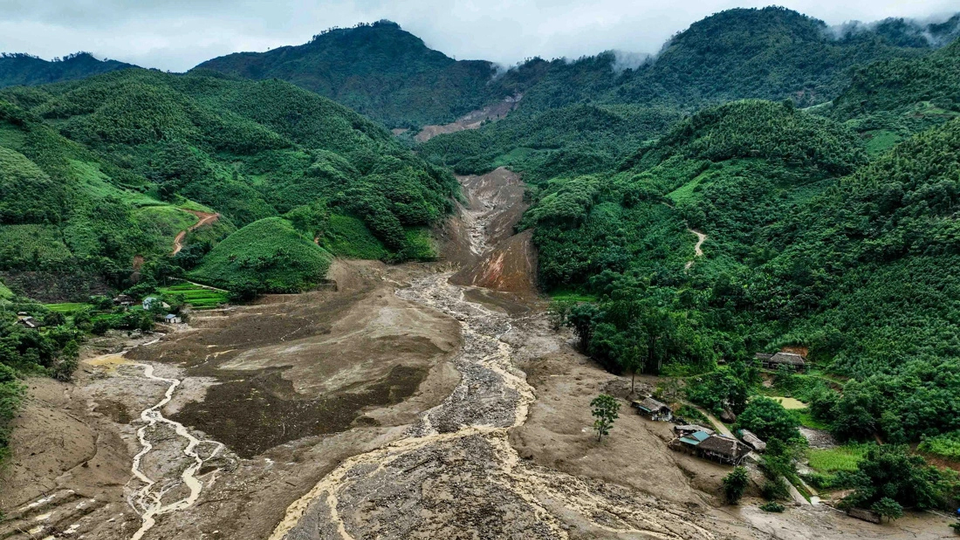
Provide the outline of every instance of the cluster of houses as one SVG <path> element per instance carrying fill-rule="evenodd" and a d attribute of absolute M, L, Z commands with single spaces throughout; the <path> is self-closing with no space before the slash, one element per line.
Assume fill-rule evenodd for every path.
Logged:
<path fill-rule="evenodd" d="M 158 305 L 164 310 L 169 310 L 171 306 L 159 298 L 151 296 L 143 299 L 141 303 L 142 307 L 146 312 Z M 134 299 L 129 295 L 121 294 L 113 299 L 113 304 L 123 307 L 130 307 L 135 303 Z M 182 318 L 178 315 L 172 313 L 168 313 L 163 316 L 163 321 L 168 324 L 178 324 L 182 322 Z"/>
<path fill-rule="evenodd" d="M 739 465 L 747 455 L 753 452 L 763 453 L 767 445 L 754 434 L 746 430 L 741 430 L 741 440 L 720 434 L 709 428 L 693 424 L 674 425 L 675 438 L 668 444 L 671 449 L 725 464 Z M 639 414 L 652 421 L 670 422 L 674 420 L 673 412 L 669 406 L 651 397 L 633 402 L 632 406 L 637 409 Z"/>

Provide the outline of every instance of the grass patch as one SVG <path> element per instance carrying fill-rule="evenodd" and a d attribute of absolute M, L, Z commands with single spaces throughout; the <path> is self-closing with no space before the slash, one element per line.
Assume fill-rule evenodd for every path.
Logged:
<path fill-rule="evenodd" d="M 930 454 L 950 460 L 960 462 L 960 430 L 941 434 L 934 437 L 928 437 L 923 440 L 918 447 L 919 451 Z"/>
<path fill-rule="evenodd" d="M 676 415 L 681 417 L 690 422 L 706 427 L 710 427 L 715 429 L 715 427 L 706 415 L 705 415 L 700 411 L 693 407 L 685 404 L 676 411 Z"/>
<path fill-rule="evenodd" d="M 390 254 L 383 245 L 369 230 L 362 221 L 351 216 L 332 214 L 321 239 L 322 246 L 338 257 L 378 260 L 386 257 Z"/>
<path fill-rule="evenodd" d="M 228 302 L 229 298 L 229 293 L 222 291 L 214 290 L 191 283 L 187 282 L 171 286 L 158 289 L 158 292 L 165 296 L 182 296 L 185 302 L 197 310 L 212 309 Z"/>
<path fill-rule="evenodd" d="M 0 281 L 0 300 L 7 300 L 11 299 L 15 296 L 13 292 Z"/>
<path fill-rule="evenodd" d="M 829 425 L 814 418 L 809 409 L 803 408 L 805 409 L 799 409 L 793 410 L 794 415 L 798 418 L 802 426 L 811 429 L 827 431 L 830 429 Z"/>
<path fill-rule="evenodd" d="M 903 138 L 894 131 L 881 129 L 875 131 L 869 132 L 870 138 L 866 140 L 865 147 L 869 155 L 876 156 L 885 152 L 897 144 Z"/>
<path fill-rule="evenodd" d="M 597 296 L 573 290 L 559 289 L 549 293 L 549 297 L 554 301 L 563 302 L 593 302 L 597 301 Z"/>
<path fill-rule="evenodd" d="M 668 194 L 667 197 L 672 200 L 676 204 L 691 203 L 698 198 L 698 192 L 697 188 L 701 186 L 701 182 L 704 178 L 706 173 L 700 175 L 678 188 Z"/>
<path fill-rule="evenodd" d="M 857 470 L 857 466 L 868 450 L 868 445 L 847 445 L 829 449 L 818 449 L 812 448 L 807 450 L 807 455 L 810 467 L 820 472 L 831 473 L 842 471 L 853 471 Z"/>
<path fill-rule="evenodd" d="M 54 304 L 45 304 L 45 306 L 48 310 L 65 314 L 73 313 L 85 307 L 89 306 L 89 304 L 83 303 L 58 303 Z"/>

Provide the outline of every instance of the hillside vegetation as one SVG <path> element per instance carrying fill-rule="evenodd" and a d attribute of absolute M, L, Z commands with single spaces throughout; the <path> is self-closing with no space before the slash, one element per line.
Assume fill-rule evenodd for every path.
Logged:
<path fill-rule="evenodd" d="M 188 275 L 193 278 L 222 287 L 244 296 L 251 296 L 264 291 L 289 293 L 302 292 L 323 281 L 332 258 L 331 254 L 298 233 L 290 222 L 277 216 L 260 220 L 240 229 L 215 246 L 198 267 Z"/>
<path fill-rule="evenodd" d="M 278 48 L 264 53 L 236 53 L 204 62 L 197 67 L 254 79 L 281 79 L 335 100 L 361 113 L 393 127 L 412 127 L 432 123 L 445 123 L 492 100 L 486 87 L 497 69 L 492 63 L 484 61 L 457 61 L 427 47 L 419 38 L 401 30 L 399 26 L 389 20 L 347 29 L 333 29 L 318 35 L 305 45 Z"/>
<path fill-rule="evenodd" d="M 113 60 L 100 60 L 87 53 L 80 52 L 52 61 L 48 61 L 26 54 L 14 54 L 4 53 L 0 54 L 0 88 L 12 86 L 37 85 L 81 79 L 94 75 L 134 67 L 129 64 Z"/>
<path fill-rule="evenodd" d="M 958 429 L 955 396 L 960 389 L 949 375 L 958 369 L 956 283 L 955 201 L 960 175 L 960 119 L 920 134 L 870 162 L 858 136 L 840 123 L 797 110 L 791 102 L 744 101 L 705 110 L 677 124 L 655 143 L 644 146 L 616 172 L 550 181 L 524 219 L 540 249 L 540 280 L 548 289 L 567 290 L 574 284 L 600 301 L 568 308 L 566 316 L 591 354 L 610 369 L 678 373 L 710 372 L 719 360 L 752 363 L 753 352 L 804 346 L 819 369 L 851 378 L 840 395 L 822 383 L 805 386 L 801 396 L 812 401 L 812 414 L 842 438 L 865 440 L 877 433 L 890 442 L 911 442 Z M 708 234 L 703 257 L 695 259 L 689 227 Z"/>
<path fill-rule="evenodd" d="M 239 227 L 318 203 L 338 214 L 354 216 L 381 249 L 366 252 L 393 259 L 433 257 L 409 231 L 432 225 L 451 209 L 457 183 L 449 173 L 414 156 L 382 128 L 344 107 L 282 81 L 251 82 L 201 74 L 178 76 L 131 68 L 81 81 L 33 88 L 12 88 L 0 95 L 4 122 L 0 135 L 1 234 L 24 236 L 25 226 L 33 227 L 32 248 L 3 252 L 0 268 L 21 271 L 46 270 L 64 262 L 103 276 L 116 287 L 127 288 L 136 254 L 161 265 L 147 267 L 165 275 L 179 272 L 164 261 L 175 235 L 197 221 L 187 208 L 222 214 L 211 233 L 201 230 L 187 236 L 187 249 L 174 261 L 189 271 L 215 242 Z"/>
<path fill-rule="evenodd" d="M 938 25 L 921 25 L 895 18 L 870 27 L 853 27 L 837 33 L 818 20 L 780 7 L 757 9 L 733 9 L 708 17 L 673 37 L 657 57 L 623 70 L 616 54 L 604 53 L 570 62 L 533 59 L 507 72 L 493 83 L 507 93 L 523 93 L 519 108 L 506 119 L 471 131 L 434 138 L 423 146 L 423 155 L 434 162 L 454 167 L 461 174 L 477 174 L 504 164 L 525 173 L 528 181 L 537 182 L 556 176 L 597 172 L 615 167 L 645 141 L 661 136 L 681 115 L 733 100 L 755 98 L 780 101 L 788 98 L 799 107 L 827 104 L 841 93 L 852 93 L 851 70 L 881 59 L 895 65 L 914 65 L 910 60 L 930 58 L 929 63 L 950 56 L 953 47 L 932 53 L 958 31 L 960 16 Z M 869 148 L 888 149 L 899 137 L 894 130 L 874 124 L 852 125 L 869 138 L 875 130 L 878 137 Z M 844 121 L 852 116 L 847 112 L 832 117 Z M 865 86 L 870 88 L 873 77 L 864 77 Z M 939 110 L 933 107 L 924 114 L 936 115 Z M 918 131 L 904 129 L 902 137 Z M 938 81 L 938 85 L 950 87 L 950 82 Z"/>

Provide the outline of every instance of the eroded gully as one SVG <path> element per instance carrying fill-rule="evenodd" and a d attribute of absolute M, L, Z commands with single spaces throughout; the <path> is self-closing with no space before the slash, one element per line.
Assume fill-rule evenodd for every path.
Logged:
<path fill-rule="evenodd" d="M 522 342 L 522 322 L 465 299 L 464 288 L 448 283 L 449 274 L 434 274 L 421 278 L 395 293 L 402 298 L 434 308 L 460 321 L 464 346 L 453 361 L 462 378 L 452 394 L 439 405 L 425 412 L 401 439 L 370 452 L 348 458 L 288 508 L 270 538 L 276 540 L 336 539 L 434 537 L 525 538 L 569 538 L 571 525 L 587 529 L 665 539 L 714 538 L 713 534 L 681 509 L 625 489 L 539 467 L 521 459 L 508 440 L 508 431 L 524 424 L 536 397 L 524 374 L 513 363 L 516 346 Z"/>

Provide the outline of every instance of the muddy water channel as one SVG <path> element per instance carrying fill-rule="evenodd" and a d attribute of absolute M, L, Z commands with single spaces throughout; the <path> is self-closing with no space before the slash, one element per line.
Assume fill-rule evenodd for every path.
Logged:
<path fill-rule="evenodd" d="M 397 538 L 565 538 L 585 532 L 671 539 L 714 538 L 709 530 L 696 524 L 698 516 L 614 486 L 588 481 L 524 462 L 508 441 L 508 431 L 525 423 L 535 392 L 511 360 L 525 339 L 524 322 L 465 299 L 464 289 L 448 283 L 449 274 L 426 276 L 397 291 L 397 295 L 445 313 L 460 322 L 464 346 L 452 362 L 463 377 L 452 393 L 440 404 L 422 414 L 402 439 L 345 461 L 290 507 L 270 538 L 274 540 Z"/>

